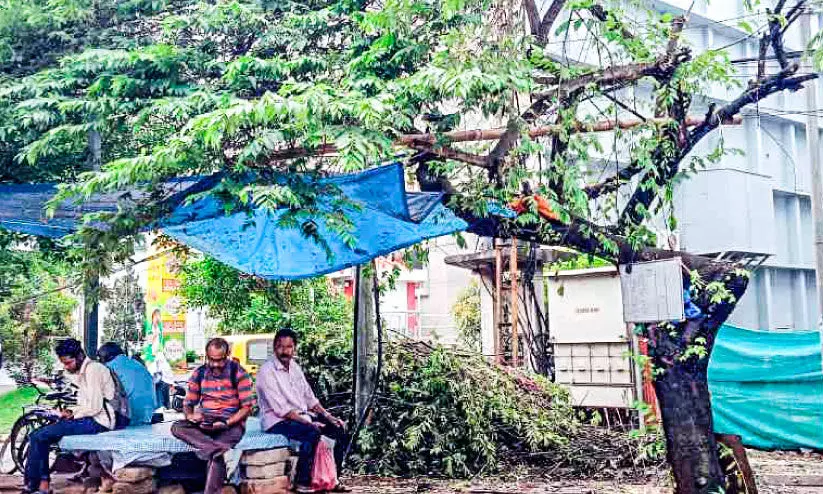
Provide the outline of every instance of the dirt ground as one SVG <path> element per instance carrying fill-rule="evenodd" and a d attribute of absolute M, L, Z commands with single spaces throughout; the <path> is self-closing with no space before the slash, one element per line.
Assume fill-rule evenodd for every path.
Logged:
<path fill-rule="evenodd" d="M 442 482 L 420 479 L 410 481 L 382 480 L 370 478 L 356 478 L 348 481 L 354 492 L 361 494 L 371 494 L 384 493 L 388 494 L 415 493 L 441 494 L 452 493 L 479 494 L 511 494 L 516 493 L 531 494 L 546 493 L 569 494 L 671 494 L 671 489 L 659 486 L 656 481 L 641 485 L 630 483 L 594 481 L 576 481 L 512 480 L 486 479 L 469 482 Z"/>
<path fill-rule="evenodd" d="M 673 494 L 667 476 L 663 474 L 648 479 L 644 482 L 633 480 L 616 481 L 570 480 L 542 479 L 537 471 L 527 472 L 523 471 L 502 476 L 477 479 L 470 481 L 445 481 L 427 478 L 403 479 L 391 479 L 362 476 L 348 477 L 346 481 L 356 494 L 397 494 L 416 493 L 439 494 L 455 493 L 472 494 L 635 494 Z M 771 452 L 749 451 L 750 459 L 756 475 L 760 494 L 823 494 L 823 455 L 817 453 Z M 0 476 L 0 493 L 16 492 L 21 483 L 20 476 Z M 77 492 L 66 488 L 66 476 L 58 476 L 53 485 L 55 493 Z"/>
<path fill-rule="evenodd" d="M 512 494 L 516 493 L 531 494 L 553 493 L 560 494 L 673 494 L 667 474 L 650 478 L 645 481 L 561 481 L 540 478 L 537 471 L 507 478 L 501 477 L 480 479 L 472 481 L 452 482 L 427 479 L 400 480 L 359 477 L 349 479 L 348 483 L 360 494 L 378 494 L 422 493 L 439 494 L 454 493 L 477 494 Z M 760 494 L 823 494 L 823 455 L 816 453 L 772 452 L 748 451 L 755 474 Z"/>

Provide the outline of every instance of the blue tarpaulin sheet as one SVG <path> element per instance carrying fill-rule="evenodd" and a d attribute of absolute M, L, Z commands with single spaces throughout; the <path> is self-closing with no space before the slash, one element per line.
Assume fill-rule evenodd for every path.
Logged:
<path fill-rule="evenodd" d="M 317 235 L 326 245 L 306 236 L 301 228 L 287 228 L 279 222 L 287 210 L 272 210 L 261 207 L 226 215 L 221 201 L 209 195 L 190 203 L 180 203 L 156 227 L 182 242 L 244 272 L 270 279 L 298 279 L 334 272 L 428 239 L 467 229 L 468 224 L 443 205 L 441 193 L 406 193 L 403 166 L 396 163 L 357 173 L 320 178 L 303 175 L 283 176 L 284 180 L 302 180 L 320 190 L 335 191 L 317 198 L 316 209 L 322 213 L 342 211 L 354 227 L 350 232 L 354 245 L 348 245 L 326 221 L 327 215 L 318 214 L 313 217 Z M 62 237 L 76 230 L 84 214 L 97 211 L 116 211 L 119 199 L 115 196 L 95 198 L 78 206 L 67 204 L 57 210 L 54 218 L 46 219 L 43 209 L 56 190 L 52 184 L 0 185 L 0 226 L 12 231 L 41 236 Z M 216 176 L 199 179 L 189 178 L 164 184 L 170 197 L 191 190 L 213 186 Z"/>
<path fill-rule="evenodd" d="M 316 220 L 317 232 L 327 243 L 331 256 L 321 244 L 305 236 L 300 228 L 284 228 L 278 223 L 286 210 L 271 211 L 258 208 L 250 214 L 244 211 L 226 216 L 219 201 L 210 197 L 177 208 L 171 216 L 159 225 L 164 232 L 182 242 L 242 271 L 270 279 L 296 279 L 334 272 L 428 239 L 467 229 L 468 225 L 442 204 L 442 196 L 438 193 L 406 193 L 402 165 L 396 164 L 380 167 L 356 174 L 339 176 L 317 180 L 317 187 L 332 185 L 354 204 L 342 206 L 331 197 L 318 199 L 317 208 L 327 213 L 342 209 L 353 225 L 353 246 L 347 245 L 321 215 Z"/>
<path fill-rule="evenodd" d="M 721 328 L 713 350 L 709 367 L 709 380 L 715 432 L 740 435 L 744 444 L 758 448 L 783 450 L 800 448 L 823 449 L 823 369 L 820 334 L 816 331 L 776 332 L 750 330 L 726 325 Z"/>

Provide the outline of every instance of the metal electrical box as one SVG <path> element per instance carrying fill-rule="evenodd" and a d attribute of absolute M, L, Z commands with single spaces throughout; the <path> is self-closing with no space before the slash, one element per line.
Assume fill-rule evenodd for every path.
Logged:
<path fill-rule="evenodd" d="M 636 263 L 620 266 L 620 278 L 623 301 L 624 321 L 628 323 L 650 323 L 664 321 L 680 321 L 684 319 L 682 260 L 678 257 L 670 259 Z"/>

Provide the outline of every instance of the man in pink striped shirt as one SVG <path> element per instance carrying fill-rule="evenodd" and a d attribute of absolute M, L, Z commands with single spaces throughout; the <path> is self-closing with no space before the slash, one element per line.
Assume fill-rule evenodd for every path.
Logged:
<path fill-rule="evenodd" d="M 297 342 L 297 335 L 292 329 L 281 329 L 275 336 L 274 357 L 268 360 L 260 369 L 257 375 L 257 391 L 262 427 L 266 432 L 282 435 L 301 443 L 295 481 L 297 492 L 302 493 L 314 492 L 311 487 L 311 472 L 316 448 L 322 434 L 335 440 L 334 454 L 339 473 L 348 439 L 345 432 L 346 423 L 329 413 L 319 402 L 307 381 L 300 366 L 293 360 Z M 333 492 L 348 492 L 351 491 L 339 483 Z"/>

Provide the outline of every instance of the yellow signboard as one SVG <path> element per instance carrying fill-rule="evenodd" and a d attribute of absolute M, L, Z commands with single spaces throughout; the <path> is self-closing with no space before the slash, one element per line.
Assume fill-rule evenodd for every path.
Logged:
<path fill-rule="evenodd" d="M 157 341 L 155 348 L 162 348 L 164 355 L 172 365 L 185 360 L 186 311 L 182 304 L 181 299 L 176 292 L 181 284 L 177 276 L 180 260 L 173 254 L 166 254 L 150 260 L 148 264 L 148 276 L 146 294 L 147 321 L 151 322 L 147 327 L 146 341 L 150 342 Z M 159 338 L 154 334 L 160 331 Z"/>

